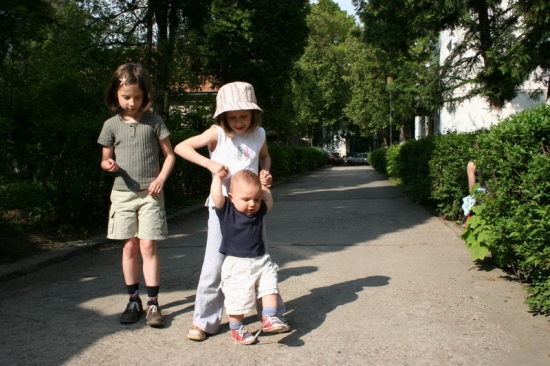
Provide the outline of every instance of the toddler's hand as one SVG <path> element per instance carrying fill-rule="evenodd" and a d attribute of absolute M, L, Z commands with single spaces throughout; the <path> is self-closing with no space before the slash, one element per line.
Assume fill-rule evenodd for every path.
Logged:
<path fill-rule="evenodd" d="M 265 170 L 261 170 L 259 174 L 260 181 L 262 185 L 268 188 L 270 188 L 272 183 L 272 176 L 269 171 Z"/>
<path fill-rule="evenodd" d="M 227 177 L 230 173 L 229 169 L 227 166 L 220 164 L 216 162 L 213 162 L 214 164 L 211 170 L 212 173 L 217 176 L 222 180 Z"/>

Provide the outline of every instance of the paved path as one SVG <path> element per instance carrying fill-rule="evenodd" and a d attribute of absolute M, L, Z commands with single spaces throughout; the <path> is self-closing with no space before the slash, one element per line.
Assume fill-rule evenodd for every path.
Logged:
<path fill-rule="evenodd" d="M 163 267 L 162 272 L 161 303 L 166 320 L 165 329 L 153 329 L 140 322 L 128 326 L 117 323 L 126 301 L 120 266 L 120 248 L 114 243 L 51 265 L 29 274 L 1 282 L 0 365 L 248 365 L 259 364 L 282 365 L 550 365 L 550 328 L 547 318 L 532 316 L 524 302 L 525 294 L 520 285 L 498 269 L 472 262 L 455 225 L 435 218 L 423 208 L 409 202 L 398 189 L 369 167 L 341 167 L 321 169 L 274 187 L 275 207 L 268 215 L 268 233 L 272 257 L 280 266 L 280 286 L 289 311 L 288 320 L 294 330 L 290 333 L 260 336 L 258 345 L 241 346 L 231 342 L 227 325 L 223 325 L 219 334 L 199 343 L 187 340 L 185 335 L 191 323 L 195 292 L 204 250 L 206 227 L 205 209 L 170 222 L 171 238 L 160 243 Z M 256 316 L 252 314 L 246 318 L 252 330 L 260 328 Z"/>

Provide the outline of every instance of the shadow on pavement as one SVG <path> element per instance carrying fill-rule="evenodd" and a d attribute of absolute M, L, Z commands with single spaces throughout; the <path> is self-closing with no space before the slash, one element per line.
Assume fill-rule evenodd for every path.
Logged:
<path fill-rule="evenodd" d="M 166 317 L 166 329 L 150 329 L 144 321 L 124 327 L 117 322 L 127 300 L 122 278 L 120 262 L 120 247 L 115 245 L 79 255 L 31 274 L 0 284 L 0 290 L 4 295 L 0 305 L 3 322 L 0 350 L 4 362 L 8 364 L 64 364 L 84 353 L 91 347 L 97 351 L 97 362 L 117 356 L 110 342 L 124 340 L 137 347 L 143 334 L 154 335 L 151 342 L 171 342 L 155 335 L 169 334 L 181 316 L 191 317 L 194 304 L 194 295 L 202 264 L 206 235 L 207 214 L 205 208 L 197 214 L 169 222 L 171 239 L 158 243 L 162 266 L 161 285 L 161 306 Z M 318 266 L 307 266 L 285 269 L 285 265 L 304 259 L 315 259 L 319 256 L 342 251 L 351 246 L 364 245 L 388 233 L 409 229 L 430 219 L 431 215 L 424 209 L 408 202 L 398 189 L 369 167 L 339 167 L 319 170 L 274 188 L 275 207 L 268 215 L 267 227 L 270 249 L 273 259 L 281 268 L 280 281 L 320 271 Z M 370 276 L 327 286 L 310 289 L 308 294 L 287 301 L 287 310 L 292 310 L 290 322 L 295 331 L 279 342 L 294 348 L 303 345 L 302 337 L 322 325 L 327 315 L 336 308 L 354 301 L 365 287 L 386 286 L 391 278 L 383 276 Z M 185 329 L 174 329 L 183 338 L 188 326 L 186 321 Z M 145 294 L 144 283 L 140 289 Z"/>
<path fill-rule="evenodd" d="M 385 276 L 369 276 L 369 277 L 357 279 L 323 287 L 315 288 L 310 290 L 310 294 L 291 300 L 286 303 L 287 311 L 291 312 L 288 319 L 294 331 L 287 336 L 278 342 L 291 347 L 299 347 L 303 345 L 302 337 L 322 325 L 327 315 L 338 307 L 357 300 L 358 294 L 366 287 L 374 287 L 385 286 L 389 284 L 390 278 Z M 354 317 L 360 314 L 353 314 Z"/>

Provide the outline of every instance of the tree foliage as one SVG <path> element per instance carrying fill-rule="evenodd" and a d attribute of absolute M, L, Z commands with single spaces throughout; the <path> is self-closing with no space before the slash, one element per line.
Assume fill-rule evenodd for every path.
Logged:
<path fill-rule="evenodd" d="M 428 31 L 423 38 L 417 39 L 415 43 L 408 45 L 402 45 L 403 49 L 399 52 L 390 52 L 392 49 L 380 47 L 379 40 L 375 42 L 370 40 L 369 35 L 371 25 L 367 25 L 362 29 L 361 38 L 351 38 L 348 44 L 348 51 L 353 60 L 349 80 L 351 87 L 351 99 L 345 110 L 347 115 L 353 123 L 361 126 L 364 134 L 375 134 L 383 137 L 389 146 L 390 129 L 389 116 L 391 103 L 392 125 L 392 139 L 395 140 L 401 133 L 400 140 L 405 140 L 412 135 L 412 125 L 415 116 L 432 116 L 437 110 L 441 102 L 440 96 L 441 92 L 438 61 L 434 51 L 434 35 Z M 387 78 L 390 74 L 394 80 L 391 84 L 387 84 Z"/>
<path fill-rule="evenodd" d="M 548 69 L 549 41 L 550 37 L 548 12 L 549 6 L 546 1 L 517 0 L 513 1 L 491 0 L 430 0 L 426 1 L 402 0 L 389 2 L 379 1 L 354 0 L 354 4 L 359 7 L 359 14 L 365 25 L 365 40 L 375 45 L 386 58 L 397 59 L 401 56 L 407 56 L 411 45 L 430 33 L 437 33 L 444 30 L 454 31 L 461 35 L 458 44 L 452 45 L 452 54 L 446 59 L 442 72 L 442 77 L 449 92 L 448 99 L 457 98 L 452 92 L 456 89 L 467 86 L 468 91 L 457 99 L 461 100 L 478 95 L 485 97 L 492 106 L 499 107 L 516 96 L 519 87 L 534 72 L 540 77 Z"/>
<path fill-rule="evenodd" d="M 214 0 L 211 6 L 211 14 L 203 26 L 203 30 L 193 41 L 199 60 L 195 70 L 218 86 L 234 81 L 246 81 L 253 85 L 259 102 L 264 112 L 264 124 L 267 129 L 283 133 L 287 128 L 286 124 L 291 116 L 289 112 L 286 98 L 289 93 L 292 64 L 302 55 L 308 32 L 305 17 L 309 10 L 309 2 L 305 0 L 290 0 L 272 1 L 268 0 L 244 1 Z"/>
<path fill-rule="evenodd" d="M 212 121 L 205 116 L 211 111 L 213 97 L 194 102 L 185 114 L 170 110 L 174 94 L 183 95 L 182 99 L 190 100 L 184 91 L 200 83 L 209 65 L 220 60 L 217 55 L 200 52 L 205 43 L 200 37 L 225 22 L 212 11 L 226 3 L 207 0 L 140 0 L 132 1 L 100 0 L 7 0 L 0 5 L 0 162 L 0 231 L 5 229 L 5 213 L 20 215 L 37 226 L 57 228 L 61 232 L 79 231 L 104 221 L 112 178 L 99 169 L 100 147 L 96 142 L 102 123 L 110 114 L 103 104 L 103 93 L 112 71 L 123 62 L 140 62 L 145 64 L 155 83 L 158 103 L 154 111 L 163 115 L 175 138 L 183 138 L 204 129 Z M 300 56 L 306 35 L 305 16 L 310 4 L 304 0 L 299 2 L 239 2 L 253 22 L 245 41 L 239 44 L 251 52 L 241 58 L 232 56 L 220 64 L 221 70 L 246 64 L 246 74 L 231 74 L 236 78 L 254 79 L 268 110 L 276 110 L 275 106 L 286 103 L 292 61 Z M 179 161 L 167 191 L 194 194 L 202 190 L 197 185 L 198 173 Z M 223 37 L 241 39 L 230 29 Z M 290 115 L 289 109 L 283 105 L 282 111 Z M 288 19 L 292 28 L 283 26 Z M 179 194 L 177 205 L 184 200 Z"/>
<path fill-rule="evenodd" d="M 322 142 L 323 132 L 330 137 L 339 130 L 348 125 L 343 110 L 349 100 L 349 84 L 346 77 L 349 73 L 351 61 L 347 52 L 347 41 L 355 27 L 353 18 L 341 11 L 335 3 L 330 0 L 321 0 L 316 4 L 312 5 L 312 10 L 307 20 L 310 31 L 308 43 L 303 55 L 295 64 L 293 74 L 293 87 L 296 131 L 313 139 L 315 145 Z"/>

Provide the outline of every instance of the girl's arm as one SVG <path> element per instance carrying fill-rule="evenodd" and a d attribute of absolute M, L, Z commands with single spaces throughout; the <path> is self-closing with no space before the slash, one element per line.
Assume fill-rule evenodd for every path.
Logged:
<path fill-rule="evenodd" d="M 114 172 L 118 171 L 119 167 L 118 163 L 114 160 L 113 161 L 114 151 L 114 147 L 110 146 L 103 146 L 102 153 L 102 155 L 101 168 L 106 171 L 115 173 Z"/>
<path fill-rule="evenodd" d="M 212 146 L 216 144 L 218 139 L 218 133 L 217 128 L 212 127 L 202 133 L 202 134 L 191 137 L 179 143 L 174 150 L 177 155 L 189 161 L 205 168 L 215 175 L 219 175 L 222 179 L 229 174 L 227 167 L 204 156 L 197 152 L 196 150 L 208 145 Z"/>
<path fill-rule="evenodd" d="M 218 175 L 214 175 L 212 180 L 210 192 L 210 197 L 214 203 L 214 204 L 217 209 L 221 209 L 224 205 L 226 197 L 223 195 L 222 190 L 222 182 L 219 176 Z"/>
<path fill-rule="evenodd" d="M 160 147 L 163 154 L 165 158 L 162 168 L 159 174 L 155 180 L 149 185 L 148 191 L 149 195 L 154 197 L 158 196 L 170 174 L 174 166 L 175 162 L 175 156 L 172 147 L 171 143 L 168 137 L 159 142 Z"/>
<path fill-rule="evenodd" d="M 265 141 L 260 151 L 260 166 L 262 170 L 270 171 L 271 167 L 271 160 L 266 142 Z"/>
<path fill-rule="evenodd" d="M 265 141 L 260 151 L 260 166 L 261 170 L 260 171 L 259 176 L 262 186 L 267 188 L 271 187 L 272 181 L 272 177 L 269 171 L 271 167 L 271 160 L 266 142 Z"/>

